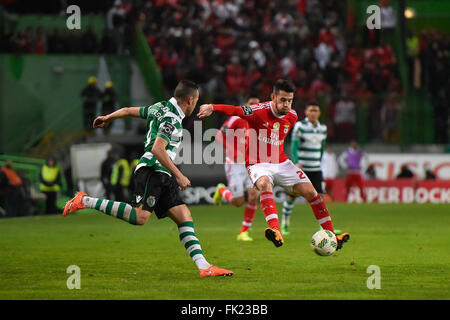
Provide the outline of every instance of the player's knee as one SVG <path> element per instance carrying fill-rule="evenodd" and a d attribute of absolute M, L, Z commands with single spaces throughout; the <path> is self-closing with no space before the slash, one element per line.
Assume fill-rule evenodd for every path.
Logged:
<path fill-rule="evenodd" d="M 137 225 L 145 225 L 149 219 L 151 213 L 145 210 L 140 209 L 136 209 L 136 219 Z"/>
<path fill-rule="evenodd" d="M 310 200 L 314 198 L 318 195 L 317 191 L 313 188 L 315 187 L 310 187 L 312 188 L 308 188 L 303 192 L 303 196 L 306 200 Z"/>
<path fill-rule="evenodd" d="M 262 192 L 272 192 L 272 184 L 270 180 L 266 177 L 263 177 L 259 179 L 257 183 L 258 189 Z"/>
<path fill-rule="evenodd" d="M 302 184 L 296 185 L 293 190 L 295 195 L 304 197 L 306 200 L 310 200 L 316 197 L 318 194 L 313 185 L 309 183 L 304 183 Z M 294 199 L 296 198 L 294 197 L 293 197 Z"/>

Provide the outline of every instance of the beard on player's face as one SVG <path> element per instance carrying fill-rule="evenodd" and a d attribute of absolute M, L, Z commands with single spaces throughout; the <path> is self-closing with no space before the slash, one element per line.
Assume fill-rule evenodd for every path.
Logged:
<path fill-rule="evenodd" d="M 276 98 L 275 104 L 275 108 L 277 113 L 281 115 L 285 115 L 289 113 L 291 109 L 291 106 L 289 104 L 281 103 Z"/>
<path fill-rule="evenodd" d="M 278 92 L 280 93 L 272 93 L 272 99 L 274 107 L 274 111 L 280 115 L 284 115 L 288 114 L 291 110 L 292 107 L 293 93 L 289 93 L 282 91 Z"/>

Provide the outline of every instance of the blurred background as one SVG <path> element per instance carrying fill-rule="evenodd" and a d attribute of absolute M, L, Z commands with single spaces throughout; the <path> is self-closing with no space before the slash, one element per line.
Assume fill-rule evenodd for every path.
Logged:
<path fill-rule="evenodd" d="M 117 120 L 108 130 L 91 130 L 94 116 L 111 112 L 121 107 L 149 105 L 170 97 L 178 81 L 187 78 L 201 84 L 200 103 L 244 104 L 249 95 L 258 95 L 263 102 L 269 99 L 273 83 L 281 77 L 293 81 L 297 88 L 293 107 L 302 120 L 306 103 L 312 100 L 318 101 L 322 110 L 321 122 L 328 126 L 328 143 L 336 160 L 354 138 L 363 149 L 367 157 L 363 169 L 367 182 L 369 202 L 450 202 L 450 168 L 449 119 L 450 79 L 450 2 L 445 0 L 401 0 L 397 1 L 333 0 L 146 0 L 75 1 L 58 0 L 38 1 L 0 0 L 0 199 L 0 217 L 56 213 L 75 190 L 84 190 L 98 196 L 129 199 L 132 187 L 131 174 L 137 159 L 142 155 L 145 130 L 142 119 Z M 211 203 L 216 183 L 226 181 L 222 165 L 188 165 L 181 163 L 180 167 L 194 185 L 184 193 L 188 204 Z M 380 10 L 381 29 L 369 29 L 366 23 L 371 14 L 365 10 L 375 3 Z M 225 118 L 215 114 L 202 123 L 203 130 L 220 127 Z M 67 8 L 75 4 L 80 10 L 79 29 L 69 29 L 76 19 Z M 336 186 L 343 182 L 347 170 L 336 161 Z M 192 134 L 196 116 L 184 119 L 184 125 Z M 397 181 L 406 166 L 411 173 L 406 184 Z M 333 201 L 347 201 L 344 195 L 334 194 Z M 278 189 L 277 198 L 280 202 L 285 195 Z M 356 190 L 351 201 L 361 201 Z M 208 143 L 188 141 L 204 148 Z M 289 155 L 289 137 L 285 149 Z"/>

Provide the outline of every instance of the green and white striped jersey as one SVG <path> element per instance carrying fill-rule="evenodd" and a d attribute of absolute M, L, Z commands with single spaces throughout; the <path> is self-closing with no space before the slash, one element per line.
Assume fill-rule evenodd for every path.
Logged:
<path fill-rule="evenodd" d="M 305 171 L 317 171 L 321 170 L 321 160 L 325 145 L 327 134 L 327 126 L 318 122 L 315 127 L 306 117 L 304 120 L 297 122 L 294 126 L 292 136 L 292 144 L 293 142 L 292 154 L 294 162 L 300 163 Z"/>
<path fill-rule="evenodd" d="M 177 154 L 177 152 L 182 140 L 182 121 L 185 115 L 177 103 L 176 98 L 172 98 L 168 101 L 162 101 L 150 106 L 145 106 L 140 108 L 140 117 L 146 120 L 146 138 L 144 148 L 145 153 L 144 153 L 135 169 L 136 170 L 143 166 L 154 166 L 155 171 L 163 172 L 171 175 L 170 171 L 163 166 L 154 156 L 151 151 L 154 143 L 157 137 L 161 137 L 167 141 L 166 151 L 173 162 Z"/>

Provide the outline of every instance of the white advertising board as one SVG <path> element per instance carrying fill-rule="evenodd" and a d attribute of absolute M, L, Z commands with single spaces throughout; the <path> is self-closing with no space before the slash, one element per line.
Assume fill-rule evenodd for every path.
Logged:
<path fill-rule="evenodd" d="M 428 164 L 438 179 L 450 179 L 450 154 L 367 154 L 369 164 L 374 164 L 376 167 L 377 178 L 385 180 L 394 179 L 400 173 L 400 169 L 403 164 L 407 164 L 411 171 L 417 175 L 417 178 L 422 179 L 424 178 L 424 166 Z"/>

